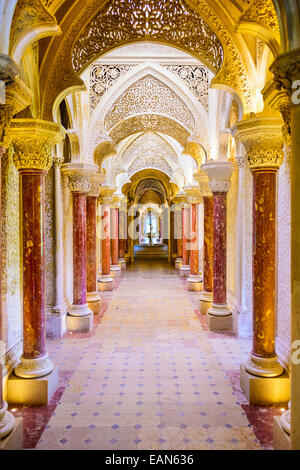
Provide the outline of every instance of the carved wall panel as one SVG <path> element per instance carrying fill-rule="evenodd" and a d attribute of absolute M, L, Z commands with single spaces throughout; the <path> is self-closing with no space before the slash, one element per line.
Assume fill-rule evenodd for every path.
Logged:
<path fill-rule="evenodd" d="M 3 333 L 6 343 L 7 350 L 9 350 L 22 340 L 22 322 L 21 291 L 21 266 L 20 243 L 20 222 L 19 199 L 19 175 L 13 163 L 13 152 L 11 148 L 2 159 L 2 189 L 1 193 L 2 199 L 2 273 L 2 302 L 3 316 L 5 320 Z"/>
<path fill-rule="evenodd" d="M 161 81 L 149 75 L 135 82 L 115 102 L 106 115 L 105 120 L 105 127 L 108 132 L 117 124 L 121 121 L 131 116 L 148 113 L 159 114 L 170 117 L 175 120 L 180 122 L 186 128 L 193 132 L 195 124 L 193 116 L 183 101 L 177 94 Z"/>
<path fill-rule="evenodd" d="M 86 26 L 74 46 L 72 57 L 73 66 L 76 71 L 81 71 L 98 56 L 112 48 L 127 43 L 139 40 L 154 40 L 172 44 L 195 53 L 215 70 L 219 70 L 223 60 L 223 51 L 221 43 L 217 36 L 206 22 L 182 0 L 156 0 L 140 1 L 134 0 L 130 1 L 112 0 L 103 7 Z"/>
<path fill-rule="evenodd" d="M 151 156 L 145 155 L 147 156 L 141 156 L 136 159 L 130 166 L 127 171 L 129 177 L 138 172 L 139 171 L 149 168 L 158 170 L 168 175 L 172 180 L 173 174 L 172 169 L 166 160 L 161 157 L 160 155 L 156 156 Z"/>

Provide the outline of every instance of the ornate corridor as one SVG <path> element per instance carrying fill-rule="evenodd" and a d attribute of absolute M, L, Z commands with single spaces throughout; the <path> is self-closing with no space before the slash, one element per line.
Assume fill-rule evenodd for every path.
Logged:
<path fill-rule="evenodd" d="M 299 216 L 300 186 L 300 0 L 0 0 L 0 265 L 0 449 L 105 449 L 109 450 L 168 449 L 300 449 L 300 220 Z"/>

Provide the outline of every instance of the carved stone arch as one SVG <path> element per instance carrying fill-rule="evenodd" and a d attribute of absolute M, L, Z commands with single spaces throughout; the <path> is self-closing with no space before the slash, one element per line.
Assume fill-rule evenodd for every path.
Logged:
<path fill-rule="evenodd" d="M 127 165 L 138 156 L 139 156 L 148 152 L 150 154 L 157 154 L 173 163 L 174 165 L 178 165 L 178 156 L 176 152 L 170 144 L 161 136 L 154 132 L 146 132 L 136 137 L 136 138 L 128 145 L 124 151 L 121 156 L 121 161 L 123 165 Z"/>
<path fill-rule="evenodd" d="M 12 59 L 18 64 L 20 64 L 21 59 L 26 49 L 34 42 L 48 36 L 61 35 L 61 30 L 57 23 L 56 19 L 48 10 L 45 6 L 43 0 L 19 0 L 15 7 L 10 34 L 10 44 L 9 48 Z"/>
<path fill-rule="evenodd" d="M 167 86 L 170 90 L 174 90 L 179 99 L 183 101 L 194 118 L 196 127 L 194 131 L 195 134 L 203 133 L 205 122 L 207 118 L 207 114 L 204 108 L 191 91 L 175 74 L 157 64 L 144 63 L 135 67 L 122 76 L 122 80 L 117 80 L 105 94 L 96 108 L 92 116 L 91 123 L 93 128 L 94 123 L 98 121 L 100 117 L 106 116 L 112 106 L 112 103 L 116 102 L 127 90 L 145 77 L 150 76 Z"/>
<path fill-rule="evenodd" d="M 110 133 L 110 137 L 115 144 L 116 145 L 127 137 L 140 132 L 151 131 L 159 131 L 174 138 L 177 141 L 183 146 L 185 145 L 186 141 L 190 134 L 186 129 L 177 122 L 169 118 L 153 114 L 149 114 L 141 116 L 132 117 L 123 121 L 112 129 Z"/>
<path fill-rule="evenodd" d="M 141 155 L 134 160 L 130 165 L 127 171 L 129 177 L 138 172 L 144 170 L 149 169 L 153 169 L 158 170 L 164 173 L 171 179 L 173 178 L 173 171 L 171 167 L 167 161 L 159 155 Z"/>
<path fill-rule="evenodd" d="M 280 53 L 280 45 L 281 41 L 279 24 L 275 8 L 272 0 L 254 0 L 240 19 L 237 29 L 238 33 L 252 35 L 260 39 L 266 43 L 275 57 Z"/>

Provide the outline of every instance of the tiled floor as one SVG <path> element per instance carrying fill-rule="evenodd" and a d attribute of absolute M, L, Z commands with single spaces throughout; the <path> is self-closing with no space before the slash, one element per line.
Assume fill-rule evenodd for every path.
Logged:
<path fill-rule="evenodd" d="M 153 449 L 260 449 L 261 446 L 245 413 L 253 414 L 253 409 L 242 408 L 243 403 L 236 390 L 240 362 L 245 360 L 250 349 L 250 341 L 229 335 L 212 334 L 207 330 L 205 320 L 199 315 L 198 293 L 186 292 L 185 283 L 164 260 L 140 260 L 130 267 L 113 293 L 103 293 L 103 313 L 98 318 L 93 333 L 89 335 L 67 336 L 64 340 L 48 342 L 48 351 L 60 370 L 61 386 L 50 406 L 24 410 L 26 434 L 25 446 L 40 449 L 114 449 L 118 450 Z M 43 423 L 47 425 L 43 433 Z"/>

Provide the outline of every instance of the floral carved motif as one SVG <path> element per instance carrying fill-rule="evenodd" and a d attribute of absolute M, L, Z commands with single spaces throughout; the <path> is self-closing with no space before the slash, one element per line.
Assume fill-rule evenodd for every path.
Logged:
<path fill-rule="evenodd" d="M 125 91 L 117 100 L 108 112 L 105 118 L 105 127 L 108 132 L 111 129 L 121 121 L 133 115 L 150 113 L 157 114 L 162 114 L 182 123 L 184 127 L 192 131 L 195 124 L 193 116 L 181 98 L 171 89 L 159 80 L 149 75 L 139 80 Z"/>
<path fill-rule="evenodd" d="M 161 171 L 166 174 L 172 179 L 173 173 L 172 169 L 165 159 L 160 156 L 157 157 L 153 156 L 141 156 L 134 161 L 130 166 L 127 173 L 129 177 L 130 177 L 137 172 L 148 168 L 155 169 Z"/>
<path fill-rule="evenodd" d="M 153 154 L 160 155 L 168 159 L 175 164 L 178 164 L 178 158 L 176 153 L 173 149 L 163 138 L 156 134 L 151 132 L 146 132 L 133 141 L 133 143 L 126 149 L 121 158 L 122 164 L 127 165 L 141 155 L 145 155 L 146 153 L 149 155 Z"/>
<path fill-rule="evenodd" d="M 13 142 L 15 152 L 13 157 L 15 166 L 18 170 L 25 169 L 36 169 L 48 171 L 51 167 L 52 163 L 52 142 L 48 138 L 44 137 L 14 137 Z"/>
<path fill-rule="evenodd" d="M 74 70 L 80 71 L 97 57 L 113 47 L 138 40 L 152 40 L 168 42 L 193 52 L 200 56 L 215 70 L 219 70 L 223 61 L 223 51 L 222 46 L 217 36 L 206 22 L 182 0 L 166 0 L 130 1 L 113 0 L 105 5 L 94 17 L 85 28 L 75 44 L 72 56 Z"/>
<path fill-rule="evenodd" d="M 254 0 L 252 4 L 246 12 L 242 18 L 242 21 L 256 22 L 261 24 L 274 32 L 279 43 L 280 41 L 280 32 L 279 25 L 275 9 L 272 0 Z"/>
<path fill-rule="evenodd" d="M 157 131 L 158 128 L 162 132 L 175 138 L 178 142 L 184 146 L 189 135 L 188 131 L 178 123 L 164 116 L 160 116 L 153 114 L 136 116 L 125 120 L 113 128 L 110 133 L 110 136 L 116 144 L 126 137 L 142 131 L 150 130 Z"/>
<path fill-rule="evenodd" d="M 197 98 L 199 102 L 203 105 L 204 109 L 208 112 L 208 91 L 209 87 L 208 72 L 207 68 L 203 66 L 185 65 L 166 65 L 165 68 L 169 71 L 178 76 L 193 93 Z"/>

